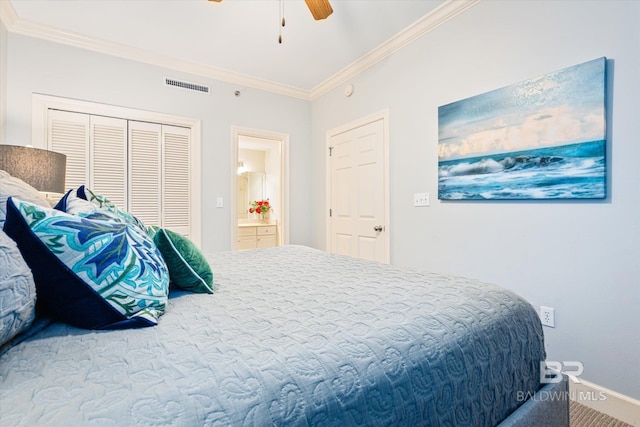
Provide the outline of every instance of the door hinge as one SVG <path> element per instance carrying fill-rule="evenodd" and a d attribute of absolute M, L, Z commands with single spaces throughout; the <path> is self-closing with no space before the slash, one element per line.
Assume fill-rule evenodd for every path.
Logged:
<path fill-rule="evenodd" d="M 332 217 L 332 209 L 329 209 L 329 216 Z"/>
<path fill-rule="evenodd" d="M 332 157 L 332 151 L 334 147 L 331 147 L 330 145 L 329 150 L 329 156 Z"/>

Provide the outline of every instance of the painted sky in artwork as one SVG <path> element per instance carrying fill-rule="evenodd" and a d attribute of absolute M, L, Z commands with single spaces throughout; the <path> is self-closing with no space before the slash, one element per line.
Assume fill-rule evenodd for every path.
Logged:
<path fill-rule="evenodd" d="M 503 88 L 439 107 L 439 160 L 441 161 L 554 146 L 605 139 L 604 88 L 605 57 L 594 60 Z"/>

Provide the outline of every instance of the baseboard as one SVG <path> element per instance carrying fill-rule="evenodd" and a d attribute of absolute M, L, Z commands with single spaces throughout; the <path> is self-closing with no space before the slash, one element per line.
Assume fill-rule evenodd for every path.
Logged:
<path fill-rule="evenodd" d="M 569 383 L 570 399 L 579 403 L 620 420 L 635 427 L 640 427 L 640 401 L 590 382 L 580 379 L 580 383 L 575 382 L 570 379 Z"/>

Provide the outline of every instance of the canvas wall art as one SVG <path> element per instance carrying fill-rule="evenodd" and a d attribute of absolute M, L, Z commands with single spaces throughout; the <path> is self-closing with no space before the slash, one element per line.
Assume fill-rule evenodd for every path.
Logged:
<path fill-rule="evenodd" d="M 605 105 L 606 59 L 604 57 L 496 90 L 439 107 L 438 112 L 439 137 L 438 148 L 438 197 L 443 200 L 464 199 L 600 199 L 606 197 L 606 118 Z"/>

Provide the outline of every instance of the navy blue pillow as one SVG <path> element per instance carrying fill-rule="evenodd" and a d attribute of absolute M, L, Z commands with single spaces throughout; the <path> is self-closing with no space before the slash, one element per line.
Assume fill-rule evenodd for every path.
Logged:
<path fill-rule="evenodd" d="M 166 264 L 153 241 L 136 227 L 110 218 L 99 212 L 80 215 L 72 215 L 56 210 L 43 208 L 20 200 L 9 198 L 7 202 L 7 215 L 4 230 L 17 244 L 25 260 L 31 269 L 35 280 L 38 306 L 54 317 L 74 326 L 91 329 L 117 329 L 153 326 L 164 311 L 167 304 L 169 276 Z"/>
<path fill-rule="evenodd" d="M 73 190 L 68 190 L 65 194 L 57 203 L 54 207 L 54 209 L 59 210 L 63 212 L 67 212 L 67 208 L 68 198 L 70 197 L 71 193 L 77 191 L 72 189 Z"/>

